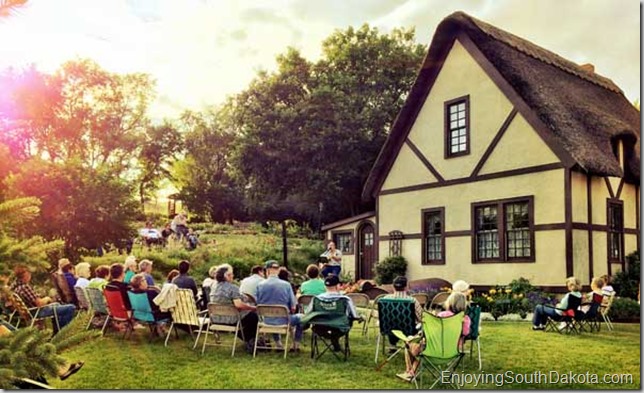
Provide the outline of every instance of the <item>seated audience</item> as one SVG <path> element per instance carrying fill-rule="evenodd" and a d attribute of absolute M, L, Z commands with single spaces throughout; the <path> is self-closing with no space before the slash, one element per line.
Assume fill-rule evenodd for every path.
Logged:
<path fill-rule="evenodd" d="M 268 276 L 264 281 L 258 284 L 257 289 L 257 304 L 284 305 L 291 312 L 290 319 L 291 326 L 295 327 L 295 331 L 292 351 L 299 352 L 299 348 L 302 338 L 302 326 L 300 322 L 302 314 L 296 314 L 297 306 L 297 301 L 295 297 L 290 283 L 279 278 L 278 276 L 281 270 L 279 264 L 275 261 L 267 261 L 266 266 L 266 272 Z M 286 318 L 266 318 L 265 321 L 268 324 L 281 325 L 287 323 Z M 283 349 L 280 334 L 274 334 L 273 337 L 277 349 Z"/>
<path fill-rule="evenodd" d="M 297 288 L 293 282 L 292 281 L 292 275 L 290 271 L 285 267 L 281 267 L 279 268 L 278 277 L 279 279 L 288 283 L 291 286 L 294 296 L 297 292 Z"/>
<path fill-rule="evenodd" d="M 138 272 L 137 259 L 134 255 L 129 255 L 126 259 L 124 265 L 125 273 L 123 282 L 128 285 L 130 281 L 133 276 Z"/>
<path fill-rule="evenodd" d="M 414 304 L 415 319 L 417 324 L 422 322 L 422 316 L 423 308 L 418 301 L 418 300 L 411 296 L 407 292 L 407 278 L 404 276 L 398 276 L 393 280 L 394 294 L 385 295 L 384 298 L 403 299 L 408 299 L 413 300 Z M 389 341 L 392 346 L 395 346 L 398 340 L 396 336 L 392 334 L 388 334 Z"/>
<path fill-rule="evenodd" d="M 127 293 L 128 289 L 128 285 L 124 281 L 125 274 L 123 265 L 119 263 L 115 263 L 110 266 L 110 282 L 105 286 L 104 291 L 113 291 L 120 292 L 124 303 L 127 310 L 131 310 L 131 305 Z"/>
<path fill-rule="evenodd" d="M 594 277 L 591 281 L 591 292 L 587 293 L 584 300 L 584 304 L 580 308 L 581 311 L 585 313 L 590 309 L 592 303 L 597 299 L 603 299 L 603 293 L 601 288 L 605 285 L 601 277 Z M 598 303 L 602 303 L 599 300 Z"/>
<path fill-rule="evenodd" d="M 179 275 L 174 278 L 171 283 L 175 284 L 179 288 L 192 290 L 196 302 L 198 299 L 198 293 L 197 286 L 195 281 L 192 277 L 188 276 L 188 272 L 190 268 L 190 263 L 186 260 L 181 260 L 178 267 Z"/>
<path fill-rule="evenodd" d="M 67 282 L 68 286 L 72 291 L 76 283 L 77 279 L 74 273 L 74 267 L 70 261 L 66 258 L 60 259 L 58 264 L 60 271 L 64 276 Z"/>
<path fill-rule="evenodd" d="M 425 349 L 426 341 L 423 337 L 419 342 L 410 342 L 407 346 L 405 353 L 406 370 L 404 373 L 396 374 L 397 377 L 409 382 L 413 379 L 418 369 L 419 363 L 418 355 Z M 453 290 L 446 301 L 444 306 L 445 310 L 436 315 L 440 318 L 450 317 L 466 310 L 467 306 L 466 296 L 462 292 Z M 463 340 L 470 332 L 471 321 L 469 317 L 464 315 L 461 337 L 458 346 L 462 346 Z"/>
<path fill-rule="evenodd" d="M 56 314 L 60 328 L 62 328 L 72 321 L 76 308 L 73 304 L 59 304 L 53 305 L 50 297 L 46 296 L 42 297 L 38 295 L 30 284 L 32 276 L 30 271 L 25 266 L 17 266 L 14 270 L 15 280 L 11 285 L 11 290 L 21 298 L 27 307 L 42 307 L 38 314 L 44 317 Z M 58 332 L 55 322 L 54 324 L 54 335 Z"/>
<path fill-rule="evenodd" d="M 187 232 L 186 236 L 188 248 L 189 250 L 193 250 L 196 249 L 199 243 L 198 234 L 195 233 L 191 227 Z"/>
<path fill-rule="evenodd" d="M 157 245 L 162 244 L 163 238 L 161 233 L 157 229 L 152 227 L 152 222 L 148 221 L 145 228 L 144 228 L 139 231 L 145 242 L 146 246 L 150 249 L 151 245 L 155 244 Z"/>
<path fill-rule="evenodd" d="M 254 346 L 258 319 L 255 306 L 249 305 L 242 301 L 242 296 L 237 286 L 233 284 L 234 274 L 232 269 L 227 265 L 217 269 L 215 273 L 215 278 L 217 285 L 213 286 L 210 295 L 210 302 L 218 304 L 232 304 L 240 311 L 241 325 L 243 333 L 240 337 L 245 339 L 247 352 L 252 353 Z M 234 316 L 211 316 L 211 322 L 218 324 L 235 325 L 237 321 Z"/>
<path fill-rule="evenodd" d="M 323 293 L 326 291 L 325 287 L 324 282 L 319 276 L 320 271 L 318 267 L 314 264 L 309 264 L 306 270 L 306 274 L 309 279 L 303 282 L 300 287 L 300 295 L 311 295 L 315 296 Z"/>
<path fill-rule="evenodd" d="M 265 277 L 264 267 L 256 265 L 251 268 L 251 275 L 243 279 L 240 284 L 240 290 L 242 294 L 247 294 L 251 295 L 255 299 L 257 299 L 257 288 L 258 284 L 264 281 Z"/>
<path fill-rule="evenodd" d="M 581 287 L 580 282 L 574 277 L 569 277 L 566 281 L 566 285 L 569 292 L 562 299 L 554 308 L 550 306 L 545 306 L 540 304 L 535 307 L 532 324 L 533 322 L 532 330 L 545 330 L 545 324 L 548 318 L 549 317 L 557 321 L 561 320 L 565 309 L 568 308 L 569 301 L 572 296 L 577 297 L 581 303 L 581 294 L 579 291 Z"/>
<path fill-rule="evenodd" d="M 153 265 L 153 262 L 147 259 L 145 259 L 140 262 L 139 263 L 138 267 L 139 271 L 139 274 L 143 274 L 147 283 L 148 286 L 151 287 L 155 286 L 154 280 L 151 274 Z"/>
<path fill-rule="evenodd" d="M 88 287 L 89 283 L 89 279 L 91 275 L 90 269 L 91 267 L 89 263 L 83 262 L 77 265 L 76 268 L 77 280 L 75 286 L 76 287 L 84 288 Z"/>
<path fill-rule="evenodd" d="M 175 269 L 172 269 L 168 274 L 167 276 L 166 283 L 172 283 L 172 282 L 176 276 L 177 277 L 179 274 L 179 270 Z"/>
<path fill-rule="evenodd" d="M 89 281 L 88 288 L 96 288 L 102 290 L 104 289 L 108 282 L 107 279 L 110 273 L 110 268 L 106 265 L 102 265 L 97 267 L 95 271 L 95 277 Z"/>
<path fill-rule="evenodd" d="M 348 304 L 347 315 L 350 320 L 360 320 L 361 318 L 357 312 L 352 300 L 347 296 L 341 293 L 338 288 L 340 282 L 338 276 L 331 274 L 324 279 L 325 288 L 325 292 L 316 296 L 318 298 L 323 300 L 346 299 Z M 342 350 L 339 341 L 340 334 L 337 336 L 332 336 L 330 340 L 334 351 L 338 352 Z M 313 302 L 311 302 L 306 310 L 312 309 Z M 338 329 L 330 328 L 328 329 L 332 331 Z"/>
<path fill-rule="evenodd" d="M 143 273 L 137 273 L 132 279 L 130 284 L 131 286 L 131 292 L 136 293 L 146 293 L 154 316 L 155 320 L 160 320 L 164 319 L 171 318 L 171 314 L 168 312 L 164 312 L 160 311 L 159 306 L 153 301 L 156 296 L 160 293 L 159 289 L 155 287 L 149 287 Z"/>
<path fill-rule="evenodd" d="M 613 294 L 615 292 L 614 289 L 611 284 L 612 280 L 611 276 L 607 275 L 602 275 L 601 278 L 602 279 L 604 284 L 602 288 L 601 287 L 602 292 L 605 296 L 609 296 Z"/>

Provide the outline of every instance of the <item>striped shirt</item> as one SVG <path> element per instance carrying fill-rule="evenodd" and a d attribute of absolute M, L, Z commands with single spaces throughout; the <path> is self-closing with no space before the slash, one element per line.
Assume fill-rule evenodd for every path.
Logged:
<path fill-rule="evenodd" d="M 12 284 L 11 288 L 13 292 L 20 296 L 21 299 L 25 302 L 26 306 L 30 308 L 34 307 L 38 307 L 38 299 L 40 298 L 29 284 L 17 280 Z"/>

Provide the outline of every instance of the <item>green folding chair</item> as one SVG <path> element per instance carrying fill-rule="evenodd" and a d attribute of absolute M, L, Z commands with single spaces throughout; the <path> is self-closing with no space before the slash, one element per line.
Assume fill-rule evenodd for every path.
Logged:
<path fill-rule="evenodd" d="M 422 328 L 426 344 L 425 348 L 419 355 L 420 365 L 418 371 L 414 376 L 413 381 L 417 388 L 423 388 L 423 382 L 424 374 L 429 373 L 435 380 L 429 388 L 430 390 L 440 382 L 446 381 L 450 388 L 456 389 L 460 388 L 457 384 L 453 383 L 451 377 L 465 354 L 459 349 L 459 343 L 462 333 L 463 322 L 465 314 L 462 312 L 450 317 L 445 317 L 441 318 L 427 312 L 423 312 Z"/>
<path fill-rule="evenodd" d="M 469 307 L 467 308 L 466 313 L 469 318 L 471 322 L 470 329 L 470 333 L 464 337 L 464 347 L 468 340 L 470 343 L 470 359 L 472 358 L 474 343 L 476 343 L 478 354 L 478 358 L 479 370 L 482 370 L 481 352 L 479 336 L 479 332 L 481 309 L 479 304 L 471 303 Z"/>

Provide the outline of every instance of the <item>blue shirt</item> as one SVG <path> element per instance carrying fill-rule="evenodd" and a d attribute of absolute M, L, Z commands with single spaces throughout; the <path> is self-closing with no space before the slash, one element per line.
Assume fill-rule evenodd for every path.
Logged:
<path fill-rule="evenodd" d="M 291 313 L 295 309 L 297 302 L 292 290 L 291 285 L 287 282 L 278 278 L 277 276 L 271 276 L 257 285 L 257 298 L 256 300 L 258 305 L 264 304 L 281 305 L 286 306 Z M 280 318 L 266 318 L 266 323 L 271 324 L 284 324 L 288 322 Z"/>

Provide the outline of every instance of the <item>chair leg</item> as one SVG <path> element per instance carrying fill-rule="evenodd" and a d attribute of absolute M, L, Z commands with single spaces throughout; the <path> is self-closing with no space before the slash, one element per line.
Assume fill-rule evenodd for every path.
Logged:
<path fill-rule="evenodd" d="M 231 357 L 234 357 L 236 346 L 237 334 L 241 328 L 239 319 L 236 327 L 236 331 L 234 332 L 233 345 L 232 351 L 231 353 Z"/>
<path fill-rule="evenodd" d="M 378 358 L 380 347 L 380 343 L 381 335 L 382 334 L 378 333 L 376 343 L 376 344 L 375 363 L 378 364 Z"/>
<path fill-rule="evenodd" d="M 289 345 L 290 327 L 287 329 L 284 346 L 284 359 L 286 359 L 289 348 Z"/>
<path fill-rule="evenodd" d="M 105 321 L 101 330 L 101 335 L 104 335 L 104 332 L 108 323 L 109 319 L 110 321 L 110 316 L 108 315 L 106 315 L 106 317 Z"/>
<path fill-rule="evenodd" d="M 87 324 L 85 330 L 88 330 L 91 325 L 92 321 L 93 321 L 95 316 L 94 316 L 90 314 L 89 317 L 88 323 Z"/>
<path fill-rule="evenodd" d="M 202 347 L 202 355 L 204 354 L 207 343 L 208 336 L 210 332 L 210 320 L 208 320 L 206 324 L 206 329 L 203 333 L 204 335 L 204 339 Z M 202 329 L 203 327 L 204 326 L 200 327 L 200 333 Z"/>
<path fill-rule="evenodd" d="M 256 334 L 254 342 L 253 354 L 253 358 L 257 357 L 256 356 L 257 345 L 259 336 L 259 327 L 258 325 L 256 332 Z"/>
<path fill-rule="evenodd" d="M 170 329 L 169 329 L 165 339 L 164 346 L 168 347 L 167 346 L 168 340 L 171 334 L 172 330 L 174 327 L 174 322 L 171 322 Z M 193 350 L 196 345 L 196 341 L 195 344 L 193 347 Z"/>

